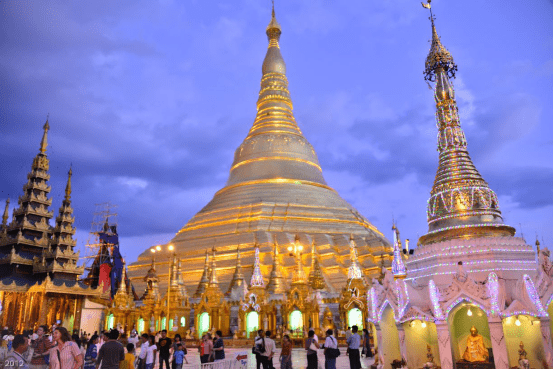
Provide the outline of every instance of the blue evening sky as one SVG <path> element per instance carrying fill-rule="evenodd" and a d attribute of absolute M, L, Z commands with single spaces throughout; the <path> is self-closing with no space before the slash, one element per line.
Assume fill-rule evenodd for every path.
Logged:
<path fill-rule="evenodd" d="M 14 207 L 39 146 L 46 114 L 50 112 L 49 155 L 54 212 L 60 207 L 68 169 L 73 164 L 73 202 L 75 209 L 78 245 L 82 247 L 87 240 L 96 203 L 111 202 L 118 205 L 118 220 L 123 254 L 130 263 L 148 246 L 166 242 L 225 185 L 235 150 L 246 135 L 254 119 L 262 65 L 267 45 L 265 29 L 270 19 L 271 1 L 254 0 L 221 1 L 58 1 L 8 0 L 0 2 L 0 202 L 10 196 Z M 428 13 L 417 0 L 276 1 L 276 16 L 283 29 L 281 47 L 298 125 L 317 152 L 326 181 L 390 239 L 393 215 L 404 238 L 414 241 L 427 230 L 426 203 L 438 163 L 433 94 L 423 79 L 424 61 L 430 46 L 431 30 Z M 471 157 L 484 178 L 498 194 L 504 219 L 533 244 L 536 236 L 552 249 L 553 194 L 553 68 L 552 1 L 492 1 L 474 2 L 435 0 L 433 4 L 439 34 L 460 68 L 454 84 Z"/>

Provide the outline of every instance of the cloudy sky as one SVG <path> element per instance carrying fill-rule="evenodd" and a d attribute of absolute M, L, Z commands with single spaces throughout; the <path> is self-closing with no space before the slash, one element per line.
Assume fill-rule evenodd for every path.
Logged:
<path fill-rule="evenodd" d="M 78 245 L 85 245 L 97 203 L 116 203 L 123 255 L 132 262 L 145 247 L 168 241 L 225 184 L 235 151 L 253 123 L 263 61 L 267 45 L 265 28 L 270 19 L 270 0 L 196 1 L 56 1 L 8 0 L 0 2 L 0 201 L 19 196 L 39 146 L 46 114 L 51 113 L 48 154 L 51 162 L 53 209 L 60 208 L 68 167 L 73 164 L 73 203 L 75 207 Z M 416 239 L 427 231 L 426 205 L 438 162 L 433 96 L 422 75 L 431 35 L 428 13 L 416 0 L 354 0 L 346 2 L 276 0 L 276 16 L 283 29 L 281 45 L 298 125 L 317 152 L 326 181 L 390 238 L 391 219 L 396 218 L 402 238 Z M 552 151 L 553 123 L 552 0 L 461 2 L 434 0 L 438 32 L 460 68 L 454 84 L 471 157 L 484 178 L 498 194 L 505 221 L 523 233 L 528 242 L 534 242 L 536 236 L 552 249 L 553 214 Z"/>

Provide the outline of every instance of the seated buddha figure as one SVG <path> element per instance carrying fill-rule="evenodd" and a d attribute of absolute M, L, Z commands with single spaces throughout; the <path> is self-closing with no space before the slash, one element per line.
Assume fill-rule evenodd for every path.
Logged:
<path fill-rule="evenodd" d="M 483 362 L 488 360 L 488 351 L 484 344 L 483 336 L 479 335 L 477 330 L 473 325 L 470 330 L 470 334 L 467 339 L 467 344 L 466 349 L 463 355 L 463 359 L 470 362 Z"/>

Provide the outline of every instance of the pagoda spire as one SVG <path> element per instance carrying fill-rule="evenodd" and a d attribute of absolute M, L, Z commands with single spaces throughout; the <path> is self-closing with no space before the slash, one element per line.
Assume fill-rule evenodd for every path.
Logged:
<path fill-rule="evenodd" d="M 188 298 L 188 293 L 182 275 L 182 266 L 181 259 L 178 259 L 177 267 L 177 271 L 178 279 L 177 277 L 178 282 L 180 295 L 184 298 Z"/>
<path fill-rule="evenodd" d="M 454 89 L 450 81 L 455 77 L 457 67 L 452 56 L 442 44 L 436 30 L 434 17 L 431 12 L 432 39 L 430 51 L 426 59 L 424 75 L 427 81 L 436 82 L 434 91 L 436 106 L 436 120 L 438 131 L 439 164 L 428 205 L 427 213 L 429 230 L 420 240 L 422 244 L 462 237 L 467 235 L 510 236 L 516 232 L 512 227 L 504 225 L 500 210 L 497 196 L 474 166 L 467 149 L 467 142 L 460 123 Z M 430 9 L 431 5 L 429 0 L 427 4 L 422 3 L 424 7 Z"/>
<path fill-rule="evenodd" d="M 39 148 L 41 154 L 45 154 L 47 149 L 48 144 L 47 141 L 48 130 L 50 129 L 49 123 L 48 120 L 49 116 L 48 114 L 47 119 L 43 127 L 43 135 L 40 146 L 40 150 Z"/>
<path fill-rule="evenodd" d="M 405 278 L 407 274 L 407 270 L 402 257 L 401 248 L 401 244 L 399 231 L 394 222 L 392 227 L 393 233 L 393 256 L 392 269 L 392 273 L 395 279 L 401 279 Z"/>
<path fill-rule="evenodd" d="M 316 252 L 315 247 L 315 242 L 312 238 L 311 249 L 311 264 L 310 271 L 308 277 L 308 282 L 311 284 L 313 280 L 314 276 L 315 268 Z"/>
<path fill-rule="evenodd" d="M 70 166 L 70 169 L 68 173 L 68 179 L 66 184 L 65 193 L 65 199 L 66 201 L 70 201 L 71 193 L 72 190 L 71 185 L 72 169 Z"/>
<path fill-rule="evenodd" d="M 179 292 L 180 287 L 179 284 L 178 262 L 178 261 L 177 257 L 174 253 L 173 256 L 171 268 L 171 281 L 170 286 L 171 292 Z"/>
<path fill-rule="evenodd" d="M 237 248 L 236 265 L 235 269 L 227 294 L 230 295 L 233 290 L 234 289 L 242 287 L 245 287 L 245 279 L 242 270 L 241 260 L 240 245 L 238 245 Z"/>
<path fill-rule="evenodd" d="M 219 282 L 218 282 L 217 278 L 216 269 L 215 259 L 216 253 L 215 245 L 212 249 L 212 253 L 210 269 L 209 280 L 208 286 L 210 287 L 217 286 Z"/>
<path fill-rule="evenodd" d="M 349 242 L 350 246 L 350 260 L 351 264 L 348 270 L 348 278 L 349 280 L 356 279 L 361 279 L 362 277 L 362 273 L 361 268 L 359 264 L 358 258 L 357 247 L 352 234 L 351 233 Z"/>
<path fill-rule="evenodd" d="M 268 49 L 262 65 L 261 86 L 257 103 L 257 115 L 247 137 L 236 151 L 227 186 L 264 179 L 268 183 L 274 181 L 294 183 L 300 181 L 306 184 L 321 185 L 326 185 L 316 154 L 311 145 L 302 134 L 293 115 L 293 106 L 288 87 L 288 81 L 286 75 L 286 64 L 281 54 L 279 42 L 281 34 L 281 27 L 276 18 L 274 7 L 270 22 L 266 29 L 268 41 Z"/>
<path fill-rule="evenodd" d="M 128 292 L 127 293 L 126 280 L 125 282 L 126 277 L 125 262 L 123 262 L 123 267 L 120 281 L 118 290 L 116 294 L 118 293 L 122 295 L 127 296 Z"/>
<path fill-rule="evenodd" d="M 205 259 L 204 270 L 200 280 L 199 284 L 195 293 L 193 296 L 196 297 L 200 297 L 204 292 L 210 281 L 208 277 L 209 277 L 209 257 L 208 250 L 206 250 L 205 255 Z"/>
<path fill-rule="evenodd" d="M 5 207 L 2 219 L 2 229 L 4 232 L 7 228 L 8 221 L 9 217 L 9 208 L 10 200 L 11 199 L 7 198 Z"/>
<path fill-rule="evenodd" d="M 295 244 L 298 249 L 295 252 L 295 256 L 297 264 L 296 266 L 296 270 L 293 276 L 292 281 L 293 284 L 306 284 L 306 276 L 303 268 L 302 257 L 302 245 L 300 245 L 300 239 L 298 235 L 296 235 L 295 238 Z"/>
<path fill-rule="evenodd" d="M 272 270 L 270 274 L 269 281 L 267 287 L 267 292 L 270 294 L 284 294 L 285 292 L 284 278 L 281 272 L 281 266 L 279 260 L 279 255 L 278 244 L 276 239 L 276 235 L 274 235 L 274 242 L 273 261 Z"/>
<path fill-rule="evenodd" d="M 310 272 L 311 279 L 310 282 L 311 287 L 315 290 L 320 290 L 325 289 L 326 285 L 316 252 L 315 242 L 313 239 L 312 244 L 312 266 Z"/>
<path fill-rule="evenodd" d="M 258 287 L 263 288 L 265 287 L 265 283 L 263 277 L 261 273 L 260 265 L 259 246 L 257 243 L 255 246 L 254 265 L 253 272 L 250 283 L 251 288 L 254 287 Z"/>
<path fill-rule="evenodd" d="M 159 285 L 159 279 L 156 272 L 155 265 L 155 260 L 153 255 L 152 259 L 151 266 L 143 280 L 147 283 L 145 292 L 141 299 L 146 301 L 151 304 L 153 304 L 160 300 Z"/>

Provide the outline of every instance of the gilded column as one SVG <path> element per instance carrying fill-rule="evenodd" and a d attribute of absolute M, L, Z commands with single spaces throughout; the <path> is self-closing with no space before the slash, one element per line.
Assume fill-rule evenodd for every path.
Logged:
<path fill-rule="evenodd" d="M 453 369 L 453 365 L 451 344 L 450 335 L 447 321 L 436 321 L 437 337 L 438 344 L 439 348 L 440 361 L 441 365 L 441 369 Z"/>

